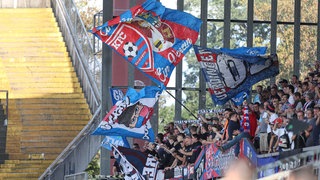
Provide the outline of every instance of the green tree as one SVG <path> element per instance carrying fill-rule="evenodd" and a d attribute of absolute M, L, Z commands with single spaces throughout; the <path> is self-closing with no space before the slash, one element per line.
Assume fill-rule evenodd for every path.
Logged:
<path fill-rule="evenodd" d="M 294 74 L 293 69 L 294 35 L 294 29 L 293 25 L 279 24 L 277 26 L 277 52 L 280 64 L 280 73 L 277 77 L 277 79 L 284 78 L 289 79 Z M 303 78 L 306 74 L 307 70 L 307 64 L 312 63 L 316 60 L 316 54 L 317 26 L 301 26 L 301 41 L 300 46 L 301 50 L 300 54 L 301 64 L 301 68 L 300 73 Z M 199 64 L 197 61 L 193 51 L 190 51 L 187 55 L 183 63 L 186 63 L 187 69 L 183 71 L 184 81 L 183 85 L 187 87 L 199 87 Z M 270 23 L 254 23 L 253 46 L 264 46 L 269 47 L 268 52 L 270 54 L 271 27 Z M 207 43 L 207 47 L 214 48 L 219 48 L 223 47 L 223 22 L 216 22 L 208 21 Z M 230 48 L 235 48 L 247 45 L 247 24 L 244 22 L 235 23 L 231 22 Z M 303 0 L 301 3 L 302 22 L 317 23 L 317 0 Z M 254 0 L 254 19 L 256 20 L 271 21 L 271 0 Z M 277 16 L 278 21 L 289 22 L 293 22 L 294 18 L 294 1 L 278 1 L 278 11 Z M 231 19 L 238 20 L 247 20 L 247 0 L 233 0 L 231 6 Z M 208 19 L 223 19 L 224 15 L 224 0 L 215 0 L 213 1 L 208 1 Z M 186 97 L 183 102 L 192 112 L 196 112 L 198 105 L 198 92 L 190 91 L 184 92 Z M 200 1 L 194 0 L 185 0 L 184 10 L 200 18 Z M 213 107 L 212 101 L 207 92 L 207 108 Z M 188 112 L 183 111 L 183 118 L 187 119 L 192 118 Z M 266 80 L 258 83 L 261 84 L 268 85 L 269 80 Z"/>
<path fill-rule="evenodd" d="M 174 118 L 174 108 L 175 110 L 174 104 L 170 103 L 170 105 L 167 104 L 169 103 L 168 101 L 174 102 L 174 100 L 168 95 L 164 92 L 163 92 L 159 99 L 159 112 L 158 119 L 159 124 L 158 128 L 159 132 L 163 132 L 164 126 L 170 122 L 172 122 Z"/>

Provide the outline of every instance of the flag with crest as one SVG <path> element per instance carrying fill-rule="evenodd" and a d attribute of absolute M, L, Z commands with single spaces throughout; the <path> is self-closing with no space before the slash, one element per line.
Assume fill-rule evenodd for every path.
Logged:
<path fill-rule="evenodd" d="M 166 86 L 169 81 L 170 75 L 175 67 L 182 59 L 196 41 L 197 40 L 201 24 L 201 20 L 187 13 L 175 10 L 169 9 L 164 6 L 159 2 L 155 0 L 148 0 L 141 5 L 133 7 L 119 16 L 107 22 L 101 26 L 96 27 L 91 30 L 93 34 L 117 52 L 156 83 L 161 86 Z"/>

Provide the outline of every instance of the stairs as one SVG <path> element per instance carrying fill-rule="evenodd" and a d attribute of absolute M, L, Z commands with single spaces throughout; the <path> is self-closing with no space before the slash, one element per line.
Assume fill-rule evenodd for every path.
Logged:
<path fill-rule="evenodd" d="M 9 90 L 9 113 L 6 140 L 6 152 L 10 159 L 0 158 L 5 163 L 0 165 L 0 180 L 5 179 L 37 179 L 43 172 L 83 128 L 91 118 L 91 114 L 77 77 L 71 62 L 61 33 L 52 12 L 51 8 L 39 8 L 35 9 L 30 8 L 26 9 L 0 9 L 0 89 Z M 0 129 L 0 141 L 2 139 Z"/>

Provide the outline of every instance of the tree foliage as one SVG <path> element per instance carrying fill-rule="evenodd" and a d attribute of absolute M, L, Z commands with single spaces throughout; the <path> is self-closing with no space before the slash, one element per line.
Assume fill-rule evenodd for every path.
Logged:
<path fill-rule="evenodd" d="M 316 59 L 317 29 L 316 25 L 310 26 L 301 26 L 300 35 L 301 40 L 300 47 L 300 60 L 301 68 L 300 72 L 293 72 L 294 56 L 294 26 L 292 24 L 277 24 L 277 52 L 280 64 L 280 73 L 277 77 L 277 79 L 283 78 L 288 79 L 295 73 L 304 77 L 307 69 L 307 64 L 313 63 Z M 186 55 L 185 61 L 187 69 L 183 71 L 184 80 L 183 85 L 187 87 L 199 87 L 199 65 L 193 51 Z M 271 27 L 270 23 L 255 23 L 253 33 L 253 46 L 264 46 L 268 47 L 268 53 L 270 53 L 271 41 Z M 235 48 L 243 46 L 247 46 L 247 22 L 241 22 L 237 23 L 231 22 L 230 37 L 230 48 Z M 223 22 L 208 21 L 207 42 L 207 47 L 214 48 L 219 48 L 223 47 Z M 301 22 L 317 23 L 317 0 L 303 0 L 301 3 Z M 271 18 L 271 0 L 254 0 L 254 20 L 258 20 L 270 22 Z M 284 22 L 294 22 L 294 1 L 278 1 L 277 12 L 277 20 Z M 231 0 L 231 20 L 247 20 L 247 0 Z M 224 0 L 210 0 L 208 3 L 208 19 L 219 19 L 223 20 L 224 14 Z M 196 112 L 198 105 L 198 92 L 194 91 L 184 91 L 185 97 L 183 102 L 192 112 Z M 191 13 L 197 17 L 200 17 L 200 1 L 194 0 L 185 0 L 185 11 Z M 207 108 L 214 107 L 207 92 Z M 186 119 L 193 118 L 184 110 L 181 115 Z M 258 83 L 268 85 L 268 80 Z"/>

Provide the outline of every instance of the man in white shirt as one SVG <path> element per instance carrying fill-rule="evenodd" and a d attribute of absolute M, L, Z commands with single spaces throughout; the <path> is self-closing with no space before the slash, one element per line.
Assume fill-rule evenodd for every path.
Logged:
<path fill-rule="evenodd" d="M 275 112 L 275 107 L 271 104 L 267 106 L 267 110 L 268 116 L 267 121 L 268 125 L 267 129 L 268 137 L 268 145 L 270 145 L 270 142 L 272 134 L 272 130 L 274 122 L 275 119 L 279 117 L 278 116 Z"/>

